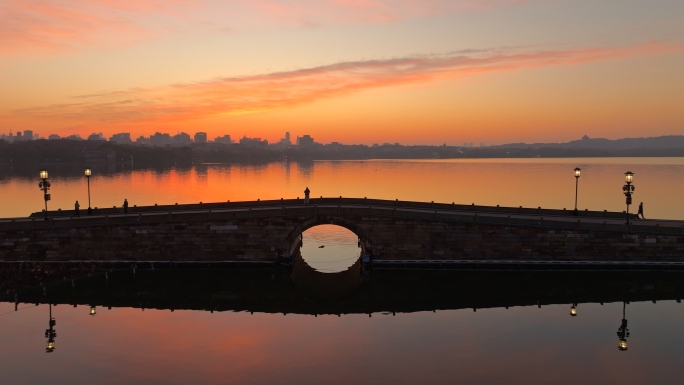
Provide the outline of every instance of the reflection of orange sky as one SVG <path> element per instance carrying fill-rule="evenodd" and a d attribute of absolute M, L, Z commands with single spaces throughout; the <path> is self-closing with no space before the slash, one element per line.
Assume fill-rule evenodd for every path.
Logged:
<path fill-rule="evenodd" d="M 310 164 L 274 163 L 262 166 L 206 165 L 183 171 L 172 170 L 167 172 L 137 171 L 109 176 L 99 176 L 97 167 L 91 182 L 93 207 L 121 206 L 125 197 L 133 205 L 175 204 L 303 197 L 303 189 L 308 186 L 313 197 L 324 196 L 365 197 L 470 204 L 556 208 L 573 208 L 575 182 L 571 171 L 579 165 L 583 170 L 579 185 L 579 207 L 597 210 L 623 211 L 624 198 L 621 193 L 624 171 L 636 172 L 635 183 L 638 188 L 634 197 L 635 203 L 645 202 L 646 217 L 684 219 L 684 209 L 677 194 L 684 189 L 684 182 L 676 176 L 684 172 L 684 162 L 678 158 L 597 158 L 593 159 L 519 159 L 420 161 L 362 161 L 316 162 Z M 24 216 L 41 209 L 42 201 L 33 181 L 12 179 L 1 184 L 6 199 L 0 208 L 0 216 Z M 61 180 L 59 170 L 51 171 L 52 193 L 51 209 L 71 209 L 76 198 L 85 209 L 87 200 L 87 190 L 85 178 Z"/>
<path fill-rule="evenodd" d="M 543 383 L 568 384 L 601 382 L 607 384 L 676 383 L 682 372 L 672 359 L 682 354 L 680 326 L 684 316 L 680 305 L 668 300 L 657 304 L 635 302 L 627 307 L 632 334 L 629 352 L 617 352 L 615 332 L 621 317 L 621 304 L 581 304 L 579 317 L 568 317 L 566 305 L 501 309 L 456 310 L 392 315 L 310 316 L 273 314 L 221 313 L 127 309 L 99 309 L 95 317 L 87 316 L 87 307 L 53 306 L 58 332 L 56 352 L 45 355 L 42 331 L 47 323 L 47 307 L 43 305 L 2 316 L 0 324 L 6 332 L 0 333 L 0 366 L 6 383 L 43 383 L 47 377 L 52 383 L 145 384 L 155 383 L 174 384 L 274 384 L 368 383 L 379 384 L 419 383 L 450 384 L 455 382 L 497 384 L 520 384 Z M 13 304 L 1 303 L 0 313 L 12 310 Z"/>

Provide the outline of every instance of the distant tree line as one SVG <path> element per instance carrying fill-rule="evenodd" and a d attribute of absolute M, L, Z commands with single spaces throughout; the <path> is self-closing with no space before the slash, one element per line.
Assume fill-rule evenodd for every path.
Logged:
<path fill-rule="evenodd" d="M 202 163 L 259 163 L 288 160 L 293 161 L 386 159 L 447 159 L 470 158 L 540 158 L 580 157 L 684 157 L 684 147 L 636 148 L 631 149 L 609 148 L 587 148 L 552 146 L 526 146 L 514 147 L 510 145 L 483 147 L 437 146 L 419 145 L 415 146 L 391 145 L 323 145 L 279 147 L 254 147 L 235 144 L 203 144 L 184 147 L 147 147 L 135 145 L 121 145 L 110 142 L 58 140 L 39 140 L 11 143 L 0 140 L 0 164 L 23 165 L 58 164 L 85 164 L 97 162 L 133 163 L 137 166 L 154 166 L 187 165 Z M 111 160 L 105 157 L 106 152 L 112 154 Z"/>

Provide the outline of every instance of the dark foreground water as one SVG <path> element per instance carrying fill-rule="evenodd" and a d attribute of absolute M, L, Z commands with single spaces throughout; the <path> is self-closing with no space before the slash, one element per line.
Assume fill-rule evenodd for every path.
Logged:
<path fill-rule="evenodd" d="M 300 262 L 291 269 L 211 270 L 115 271 L 74 280 L 50 278 L 45 292 L 30 279 L 41 274 L 23 271 L 5 272 L 4 282 L 20 288 L 15 306 L 12 290 L 0 302 L 0 367 L 3 384 L 234 384 L 413 384 L 417 383 L 520 384 L 678 384 L 684 374 L 684 305 L 676 302 L 684 291 L 684 275 L 675 273 L 513 272 L 377 270 L 362 275 L 358 264 L 338 274 L 323 274 Z M 46 352 L 50 313 L 56 322 L 53 352 Z M 618 350 L 620 336 L 624 336 L 628 350 Z M 629 334 L 619 335 L 625 319 Z M 571 304 L 576 303 L 577 316 L 570 316 Z"/>

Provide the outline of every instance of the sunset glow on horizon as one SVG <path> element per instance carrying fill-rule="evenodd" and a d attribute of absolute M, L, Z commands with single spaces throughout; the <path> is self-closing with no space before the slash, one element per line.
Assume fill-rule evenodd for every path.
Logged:
<path fill-rule="evenodd" d="M 244 135 L 278 141 L 287 130 L 293 136 L 309 134 L 318 142 L 430 144 L 533 142 L 559 142 L 578 139 L 583 135 L 612 138 L 684 134 L 684 2 L 673 0 L 642 1 L 528 0 L 200 0 L 149 0 L 1 0 L 0 5 L 0 133 L 32 130 L 40 136 L 101 133 L 106 137 L 128 131 L 134 139 L 158 132 L 207 132 L 210 139 L 229 133 L 234 140 Z"/>

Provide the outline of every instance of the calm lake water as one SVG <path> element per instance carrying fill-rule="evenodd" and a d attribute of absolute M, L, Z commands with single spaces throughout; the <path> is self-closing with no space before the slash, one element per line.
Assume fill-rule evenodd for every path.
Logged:
<path fill-rule="evenodd" d="M 192 273 L 180 272 L 164 281 L 161 272 L 137 272 L 135 279 L 130 272 L 110 273 L 108 281 L 101 275 L 48 288 L 48 292 L 20 293 L 24 300 L 42 304 L 22 303 L 0 302 L 0 367 L 3 384 L 189 384 L 420 384 L 678 384 L 684 374 L 684 305 L 673 300 L 681 293 L 683 275 L 666 277 L 600 276 L 588 279 L 580 274 L 543 280 L 520 272 L 491 275 L 463 271 L 455 276 L 424 276 L 427 273 L 374 271 L 352 292 L 329 299 L 311 295 L 311 285 L 304 291 L 285 274 L 233 272 L 223 277 L 193 277 Z M 618 298 L 632 300 L 624 308 L 629 334 L 627 351 L 618 350 L 618 331 L 623 322 L 623 303 Z M 55 350 L 46 354 L 46 331 L 51 313 L 56 322 Z M 577 298 L 577 316 L 570 316 L 571 298 Z M 96 315 L 91 317 L 89 305 L 95 305 Z M 680 282 L 674 293 L 670 291 L 674 281 Z M 50 309 L 45 302 L 59 303 Z M 596 280 L 605 285 L 595 287 Z"/>
<path fill-rule="evenodd" d="M 59 279 L 50 282 L 45 296 L 35 282 L 20 289 L 16 311 L 12 290 L 0 292 L 0 384 L 350 384 L 677 384 L 684 378 L 684 305 L 676 301 L 684 294 L 684 273 L 590 275 L 582 272 L 566 275 L 514 273 L 372 271 L 366 276 L 357 271 L 359 250 L 355 234 L 335 226 L 317 226 L 304 232 L 301 254 L 307 266 L 299 264 L 292 271 L 208 272 L 113 272 L 70 282 Z M 111 166 L 95 166 L 91 183 L 92 207 L 120 206 L 125 197 L 133 205 L 186 203 L 302 197 L 307 186 L 314 196 L 339 196 L 573 209 L 575 192 L 574 167 L 582 168 L 579 189 L 579 209 L 623 211 L 623 172 L 635 172 L 635 203 L 644 202 L 646 218 L 684 219 L 684 158 L 596 158 L 584 159 L 463 160 L 286 162 L 255 166 L 209 165 L 157 170 L 141 170 Z M 37 175 L 6 168 L 0 171 L 0 217 L 21 217 L 43 209 Z M 52 184 L 50 209 L 71 209 L 76 199 L 87 208 L 87 185 L 79 167 L 48 167 Z M 628 351 L 618 351 L 618 333 L 624 317 L 629 323 Z M 45 353 L 50 312 L 56 321 L 55 351 Z M 576 303 L 577 316 L 569 315 L 571 304 Z M 97 315 L 88 315 L 93 304 Z"/>
<path fill-rule="evenodd" d="M 621 190 L 626 170 L 634 172 L 634 203 L 644 202 L 646 218 L 684 219 L 684 201 L 680 198 L 684 187 L 684 158 L 574 158 L 568 159 L 405 160 L 286 162 L 255 166 L 233 165 L 199 165 L 194 167 L 153 170 L 122 169 L 123 165 L 95 165 L 91 185 L 92 207 L 121 206 L 125 197 L 131 205 L 142 205 L 272 199 L 303 197 L 304 188 L 310 187 L 312 196 L 336 196 L 410 200 L 470 204 L 574 209 L 575 188 L 574 167 L 583 168 L 579 184 L 579 209 L 623 211 L 625 200 Z M 6 167 L 0 170 L 0 187 L 3 198 L 0 202 L 0 217 L 26 216 L 43 208 L 42 194 L 38 188 L 38 172 L 16 171 Z M 86 209 L 88 200 L 86 180 L 81 167 L 47 166 L 52 184 L 50 209 L 72 209 L 76 200 Z"/>

